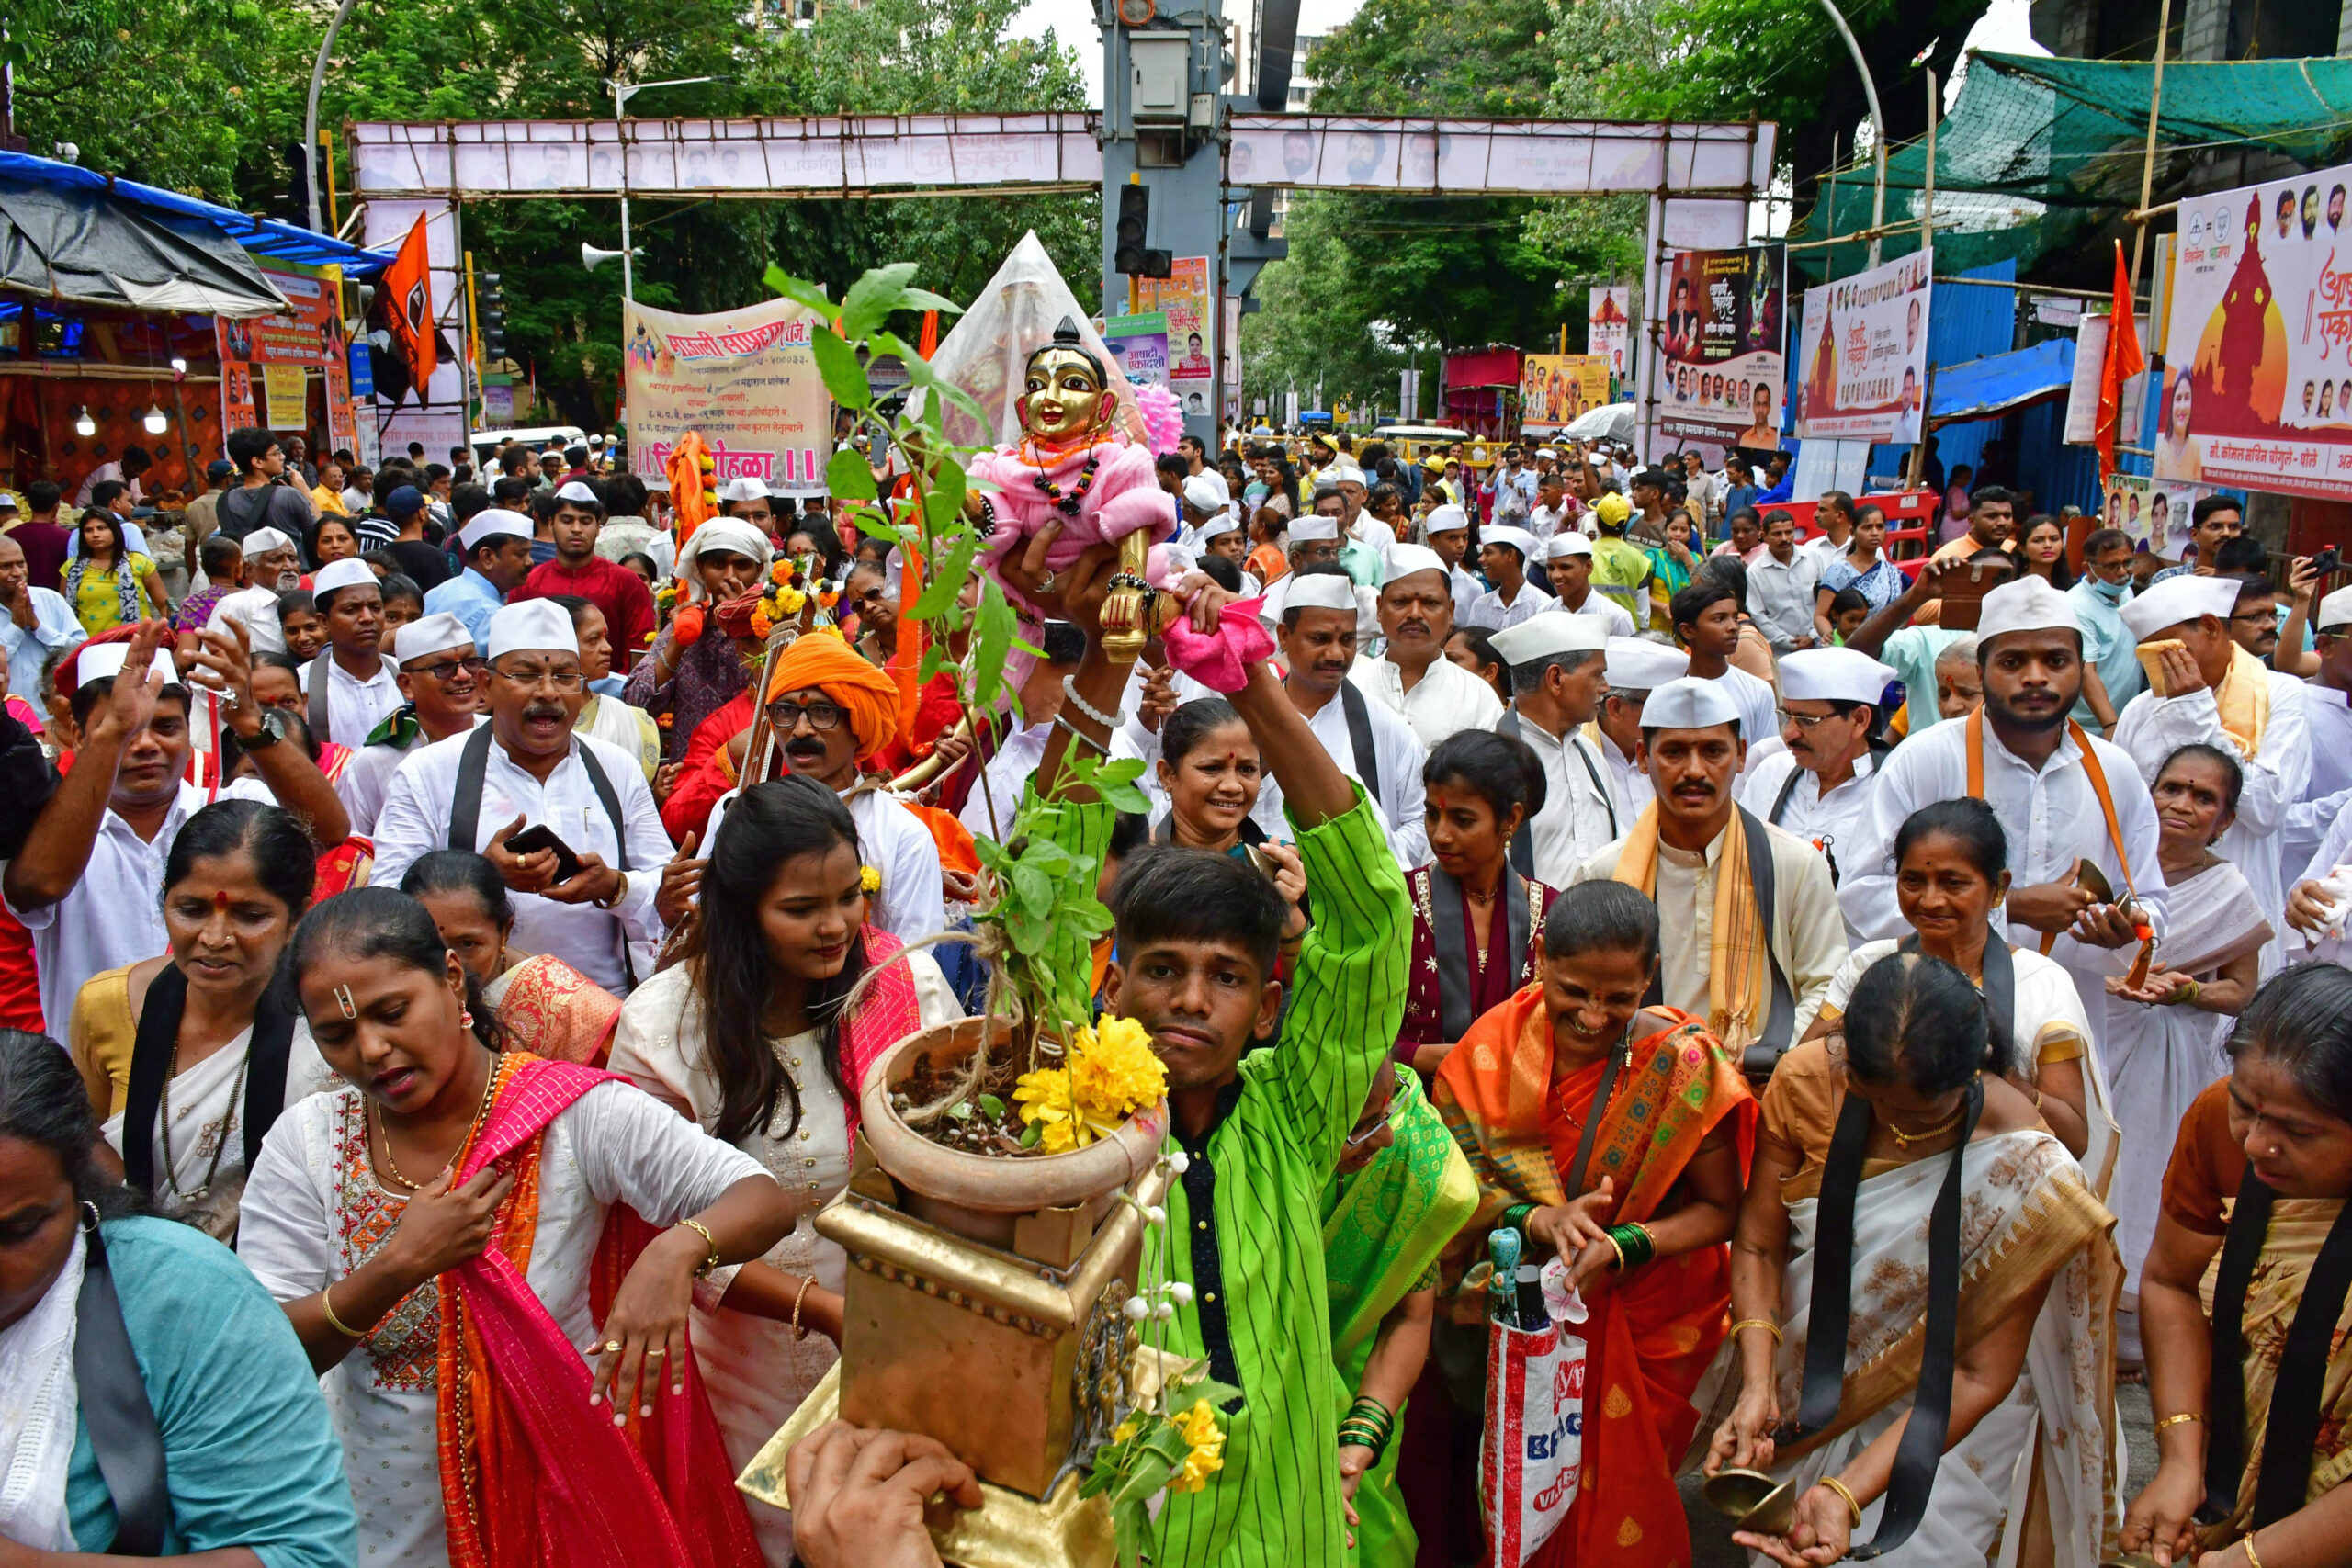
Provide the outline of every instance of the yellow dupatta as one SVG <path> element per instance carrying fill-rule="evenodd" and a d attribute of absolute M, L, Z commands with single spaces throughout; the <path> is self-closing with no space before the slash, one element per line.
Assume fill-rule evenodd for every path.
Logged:
<path fill-rule="evenodd" d="M 1736 809 L 1724 830 L 1717 865 L 1709 958 L 1709 1031 L 1736 1055 L 1758 1037 L 1758 1021 L 1765 1016 L 1769 995 L 1769 932 L 1764 929 L 1756 897 L 1744 826 Z M 1657 804 L 1654 800 L 1636 818 L 1618 859 L 1613 879 L 1655 898 L 1659 843 Z"/>
<path fill-rule="evenodd" d="M 2221 727 L 2238 746 L 2247 761 L 2255 759 L 2269 716 L 2270 700 L 2267 668 L 2251 652 L 2233 643 L 2231 666 L 2214 694 Z"/>

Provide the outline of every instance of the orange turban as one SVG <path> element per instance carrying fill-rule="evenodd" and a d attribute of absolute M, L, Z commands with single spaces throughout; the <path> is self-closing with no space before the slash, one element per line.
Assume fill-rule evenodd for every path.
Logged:
<path fill-rule="evenodd" d="M 891 679 L 854 652 L 838 635 L 821 631 L 800 636 L 779 655 L 762 701 L 772 702 L 784 693 L 817 688 L 848 711 L 860 761 L 872 755 L 898 736 L 899 692 Z"/>

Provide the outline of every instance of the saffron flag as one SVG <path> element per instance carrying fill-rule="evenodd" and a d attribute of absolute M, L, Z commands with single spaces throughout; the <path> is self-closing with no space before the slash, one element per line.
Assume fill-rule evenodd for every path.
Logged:
<path fill-rule="evenodd" d="M 2124 386 L 2145 370 L 2145 361 L 2136 333 L 2131 280 L 2119 240 L 2115 244 L 2115 267 L 2110 321 L 2101 372 L 2098 420 L 2093 442 L 2098 453 L 2102 480 L 2115 472 L 2115 456 Z"/>
<path fill-rule="evenodd" d="M 430 381 L 437 364 L 439 344 L 432 304 L 427 220 L 420 216 L 377 284 L 377 294 L 370 311 L 371 342 L 375 349 L 374 378 L 377 387 L 397 404 L 406 389 L 413 389 L 420 407 L 427 404 Z"/>

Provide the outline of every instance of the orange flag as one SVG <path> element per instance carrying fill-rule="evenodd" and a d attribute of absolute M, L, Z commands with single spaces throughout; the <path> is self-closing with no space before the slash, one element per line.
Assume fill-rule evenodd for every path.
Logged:
<path fill-rule="evenodd" d="M 2119 240 L 2115 244 L 2115 269 L 2110 322 L 2102 366 L 2095 445 L 2099 456 L 2102 480 L 2115 473 L 2115 456 L 2124 386 L 2145 370 L 2145 360 L 2137 336 L 2131 281 Z"/>
<path fill-rule="evenodd" d="M 412 383 L 419 391 L 422 404 L 424 389 L 428 387 L 437 362 L 437 336 L 432 307 L 429 250 L 425 218 L 420 215 L 379 285 L 389 303 L 388 322 L 410 367 Z"/>

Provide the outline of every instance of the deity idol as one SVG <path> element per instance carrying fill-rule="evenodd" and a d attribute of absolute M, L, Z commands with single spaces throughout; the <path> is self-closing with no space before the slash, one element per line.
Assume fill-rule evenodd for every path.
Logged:
<path fill-rule="evenodd" d="M 1075 321 L 1064 318 L 1050 341 L 1028 355 L 1023 389 L 1014 401 L 1023 434 L 1019 441 L 977 456 L 968 471 L 997 487 L 993 491 L 974 488 L 966 509 L 989 531 L 982 559 L 995 576 L 997 567 L 1057 517 L 1064 528 L 1046 556 L 1049 573 L 1066 570 L 1091 546 L 1113 542 L 1120 547 L 1121 571 L 1102 612 L 1106 652 L 1130 661 L 1173 611 L 1177 572 L 1151 558 L 1151 547 L 1173 536 L 1176 518 L 1169 498 L 1158 486 L 1152 453 L 1118 429 L 1116 394 L 1103 365 L 1085 345 Z M 1006 592 L 1017 606 L 1040 616 L 1047 610 L 1008 585 Z"/>

